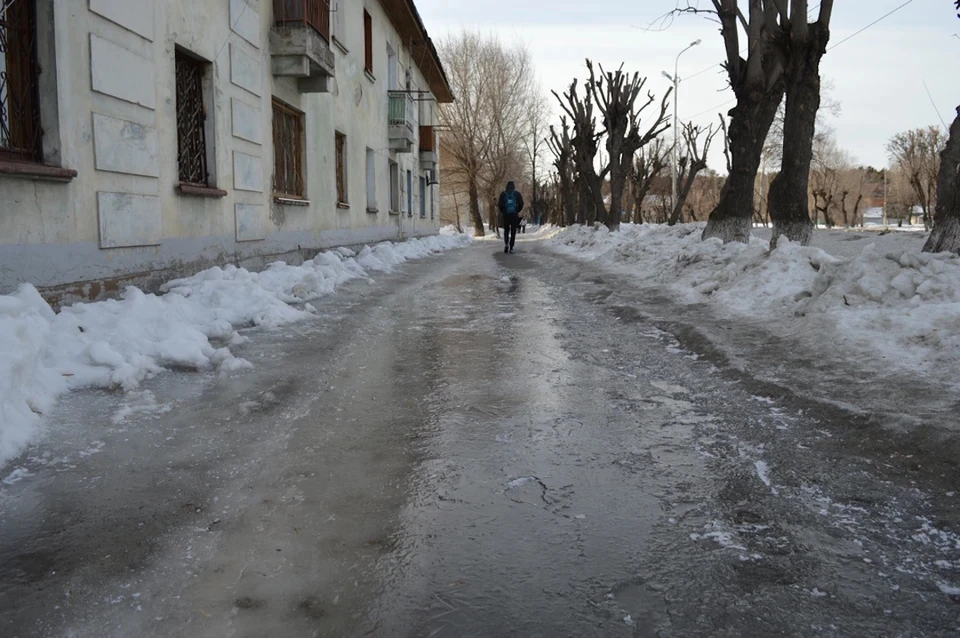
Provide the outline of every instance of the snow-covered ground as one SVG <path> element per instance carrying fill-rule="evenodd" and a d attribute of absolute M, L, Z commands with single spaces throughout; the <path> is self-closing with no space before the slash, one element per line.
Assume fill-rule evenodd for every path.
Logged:
<path fill-rule="evenodd" d="M 339 285 L 354 279 L 371 279 L 371 273 L 387 272 L 406 261 L 468 244 L 469 237 L 448 232 L 400 243 L 385 242 L 356 251 L 346 248 L 326 251 L 296 267 L 277 261 L 260 273 L 233 266 L 214 267 L 187 278 L 170 281 L 161 288 L 161 295 L 147 294 L 132 286 L 117 300 L 75 304 L 55 313 L 31 284 L 22 284 L 16 292 L 0 297 L 0 465 L 12 457 L 38 434 L 44 418 L 64 391 L 87 386 L 136 388 L 142 380 L 171 367 L 229 372 L 251 367 L 250 363 L 231 354 L 230 347 L 246 340 L 235 330 L 252 325 L 274 327 L 309 317 L 315 310 L 309 302 L 334 293 Z"/>
<path fill-rule="evenodd" d="M 942 383 L 956 385 L 955 372 L 960 364 L 960 256 L 920 252 L 926 235 L 917 232 L 817 231 L 809 248 L 782 240 L 776 250 L 769 251 L 769 229 L 755 229 L 751 244 L 724 244 L 718 240 L 701 241 L 702 224 L 667 226 L 626 224 L 617 232 L 579 226 L 553 232 L 550 245 L 558 251 L 636 276 L 638 285 L 666 286 L 683 303 L 707 303 L 723 316 L 764 321 L 774 333 L 815 335 L 829 350 L 864 360 L 875 359 L 880 366 L 897 367 L 924 376 L 937 376 Z"/>

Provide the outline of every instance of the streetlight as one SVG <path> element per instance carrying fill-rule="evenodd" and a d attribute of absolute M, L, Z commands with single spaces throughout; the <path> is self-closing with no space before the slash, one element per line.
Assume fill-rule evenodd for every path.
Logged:
<path fill-rule="evenodd" d="M 666 70 L 662 72 L 663 76 L 673 83 L 674 103 L 673 128 L 673 134 L 674 138 L 673 151 L 672 188 L 672 194 L 671 205 L 675 207 L 677 198 L 678 162 L 678 123 L 677 119 L 678 85 L 679 81 L 678 72 L 678 66 L 679 58 L 684 52 L 701 43 L 701 38 L 692 42 L 677 55 L 675 62 L 675 71 L 672 77 Z"/>

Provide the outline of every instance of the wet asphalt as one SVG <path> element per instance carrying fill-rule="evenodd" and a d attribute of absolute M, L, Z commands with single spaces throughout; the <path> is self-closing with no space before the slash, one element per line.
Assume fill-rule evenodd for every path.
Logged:
<path fill-rule="evenodd" d="M 702 307 L 680 306 L 628 274 L 613 276 L 523 238 L 512 256 L 490 241 L 407 265 L 371 284 L 357 282 L 317 305 L 317 319 L 276 330 L 249 329 L 250 342 L 235 350 L 255 364 L 255 370 L 227 377 L 178 370 L 152 379 L 133 395 L 92 389 L 63 398 L 43 440 L 0 472 L 23 471 L 0 488 L 0 636 L 950 636 L 960 634 L 960 492 L 955 435 L 959 430 L 954 392 L 815 357 L 753 325 L 731 326 Z M 931 396 L 907 407 L 905 396 Z"/>

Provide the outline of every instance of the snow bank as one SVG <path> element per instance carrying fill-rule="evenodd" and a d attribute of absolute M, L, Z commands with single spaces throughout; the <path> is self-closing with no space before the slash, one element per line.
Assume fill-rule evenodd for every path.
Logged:
<path fill-rule="evenodd" d="M 84 386 L 135 388 L 146 378 L 171 367 L 228 372 L 250 367 L 250 363 L 233 355 L 229 348 L 246 340 L 235 329 L 250 326 L 278 326 L 311 316 L 312 306 L 293 307 L 333 293 L 341 284 L 354 279 L 370 279 L 369 272 L 387 272 L 406 261 L 468 244 L 468 236 L 446 235 L 364 247 L 358 254 L 344 247 L 322 253 L 296 267 L 278 261 L 259 273 L 232 266 L 210 268 L 188 278 L 173 280 L 161 287 L 161 295 L 147 294 L 134 287 L 126 288 L 121 299 L 73 305 L 55 313 L 31 284 L 22 284 L 14 294 L 0 296 L 0 464 L 17 454 L 36 434 L 42 419 L 62 392 Z"/>
<path fill-rule="evenodd" d="M 665 225 L 627 225 L 612 233 L 604 228 L 571 227 L 557 234 L 550 242 L 556 249 L 587 260 L 593 260 L 641 277 L 641 283 L 668 286 L 683 302 L 707 302 L 728 315 L 771 321 L 793 334 L 818 334 L 832 346 L 872 355 L 926 373 L 934 364 L 949 371 L 960 361 L 960 258 L 955 255 L 921 253 L 922 238 L 914 233 L 877 234 L 868 232 L 818 231 L 813 241 L 828 248 L 806 247 L 781 239 L 777 249 L 771 252 L 767 240 L 754 236 L 749 244 L 723 244 L 719 239 L 700 241 L 703 224 Z"/>

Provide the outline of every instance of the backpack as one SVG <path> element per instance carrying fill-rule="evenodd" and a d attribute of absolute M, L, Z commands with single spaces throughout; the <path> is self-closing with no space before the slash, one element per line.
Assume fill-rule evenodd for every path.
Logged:
<path fill-rule="evenodd" d="M 506 214 L 510 215 L 514 215 L 518 213 L 517 208 L 517 204 L 516 193 L 515 191 L 505 192 L 505 208 Z"/>

